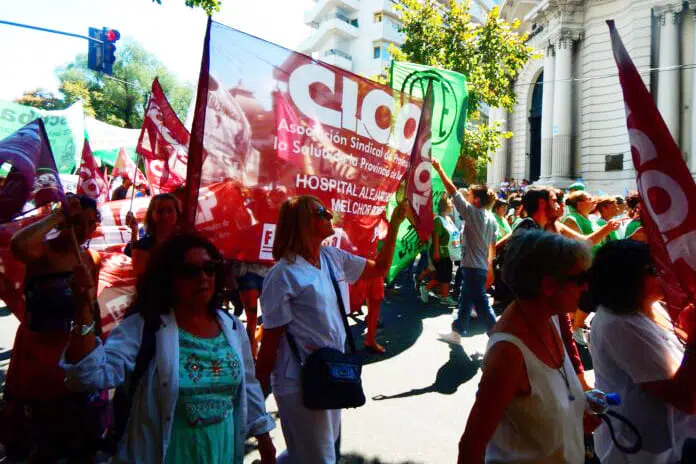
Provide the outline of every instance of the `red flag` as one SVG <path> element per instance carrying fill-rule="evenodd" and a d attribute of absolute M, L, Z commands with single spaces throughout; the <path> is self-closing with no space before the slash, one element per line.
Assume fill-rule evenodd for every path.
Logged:
<path fill-rule="evenodd" d="M 646 230 L 652 254 L 661 270 L 661 275 L 672 314 L 685 306 L 688 301 L 696 302 L 696 186 L 682 155 L 670 132 L 625 48 L 615 28 L 614 22 L 610 20 L 608 24 L 625 102 L 628 130 L 633 161 L 637 174 L 637 183 L 642 202 L 641 219 Z"/>
<path fill-rule="evenodd" d="M 207 30 L 188 162 L 186 223 L 193 224 L 199 187 L 221 182 L 230 184 L 240 215 L 250 218 L 247 225 L 243 220 L 227 241 L 227 257 L 249 261 L 270 261 L 279 206 L 291 195 L 304 194 L 314 195 L 335 212 L 334 227 L 339 229 L 336 242 L 342 244 L 369 243 L 388 202 L 408 169 L 422 103 L 393 89 L 211 21 Z M 234 56 L 223 51 L 234 48 Z M 225 229 L 220 223 L 211 226 Z"/>
<path fill-rule="evenodd" d="M 18 130 L 0 142 L 0 164 L 9 163 L 12 167 L 0 192 L 0 222 L 5 222 L 21 214 L 27 202 L 32 201 L 35 207 L 54 201 L 65 202 L 65 197 L 44 125 L 41 119 L 36 119 Z"/>
<path fill-rule="evenodd" d="M 85 139 L 83 147 L 82 159 L 79 171 L 79 181 L 77 187 L 77 194 L 85 195 L 100 203 L 108 201 L 109 193 L 108 184 L 98 167 L 95 159 L 93 155 L 87 139 Z"/>
<path fill-rule="evenodd" d="M 120 148 L 112 173 L 112 178 L 123 176 L 133 180 L 136 185 L 144 184 L 148 185 L 147 179 L 132 160 L 127 154 L 124 148 Z M 132 178 L 135 174 L 135 179 Z"/>
<path fill-rule="evenodd" d="M 429 87 L 426 94 L 415 142 L 411 156 L 410 168 L 408 173 L 406 197 L 414 213 L 414 226 L 421 241 L 427 242 L 434 227 L 432 191 L 431 160 L 431 124 L 433 108 L 432 88 Z"/>
<path fill-rule="evenodd" d="M 173 191 L 185 182 L 190 134 L 171 107 L 159 83 L 157 78 L 153 81 L 151 94 L 148 104 L 136 151 L 142 156 L 145 162 L 146 172 L 154 194 Z"/>

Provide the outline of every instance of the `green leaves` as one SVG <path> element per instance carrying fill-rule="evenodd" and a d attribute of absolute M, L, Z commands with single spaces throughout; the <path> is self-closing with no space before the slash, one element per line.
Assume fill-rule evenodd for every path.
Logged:
<path fill-rule="evenodd" d="M 510 23 L 499 16 L 499 7 L 490 10 L 483 25 L 473 22 L 471 12 L 471 0 L 464 1 L 450 0 L 443 1 L 431 0 L 403 0 L 398 7 L 401 11 L 402 25 L 401 31 L 405 34 L 405 41 L 400 50 L 389 49 L 397 61 L 409 61 L 449 69 L 466 75 L 468 83 L 468 120 L 473 121 L 480 120 L 474 125 L 470 125 L 465 131 L 461 155 L 487 161 L 491 153 L 499 147 L 501 137 L 512 137 L 511 133 L 501 131 L 498 123 L 488 124 L 480 119 L 479 112 L 482 104 L 492 107 L 500 107 L 512 112 L 516 100 L 513 83 L 527 61 L 533 57 L 533 49 L 526 44 L 527 36 L 518 32 L 519 20 Z"/>
<path fill-rule="evenodd" d="M 60 83 L 60 88 L 66 106 L 81 100 L 87 113 L 102 121 L 122 127 L 137 128 L 141 126 L 152 82 L 157 76 L 172 106 L 183 121 L 193 93 L 193 85 L 181 83 L 157 58 L 146 50 L 137 42 L 125 40 L 118 46 L 113 78 L 88 70 L 85 55 L 78 55 L 73 62 L 58 69 L 56 73 Z"/>
<path fill-rule="evenodd" d="M 206 13 L 206 14 L 210 16 L 215 12 L 219 12 L 222 0 L 185 0 L 185 5 L 192 8 L 197 7 L 202 8 Z M 152 0 L 153 3 L 162 4 L 162 0 Z"/>

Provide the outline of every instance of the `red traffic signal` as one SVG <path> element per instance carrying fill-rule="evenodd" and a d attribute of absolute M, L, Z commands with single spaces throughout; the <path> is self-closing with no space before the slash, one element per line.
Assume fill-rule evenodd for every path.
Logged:
<path fill-rule="evenodd" d="M 104 35 L 103 36 L 105 41 L 110 42 L 114 42 L 120 39 L 120 32 L 114 29 L 108 29 L 104 31 Z"/>

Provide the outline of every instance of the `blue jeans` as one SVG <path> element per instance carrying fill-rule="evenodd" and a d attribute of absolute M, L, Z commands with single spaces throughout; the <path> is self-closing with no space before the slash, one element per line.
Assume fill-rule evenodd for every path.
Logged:
<path fill-rule="evenodd" d="M 496 323 L 496 319 L 487 297 L 485 286 L 487 275 L 487 270 L 475 268 L 463 268 L 462 275 L 462 284 L 459 299 L 457 319 L 452 323 L 452 329 L 462 335 L 466 335 L 469 329 L 472 304 L 481 318 L 483 318 L 487 328 L 488 333 Z"/>

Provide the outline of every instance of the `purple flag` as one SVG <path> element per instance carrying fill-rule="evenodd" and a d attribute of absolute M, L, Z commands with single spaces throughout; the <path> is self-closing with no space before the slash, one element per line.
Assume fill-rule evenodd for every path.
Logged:
<path fill-rule="evenodd" d="M 0 142 L 0 164 L 9 163 L 12 167 L 0 190 L 0 221 L 7 221 L 21 214 L 27 202 L 32 201 L 35 207 L 54 201 L 65 202 L 65 197 L 43 122 L 38 118 L 18 130 Z"/>

